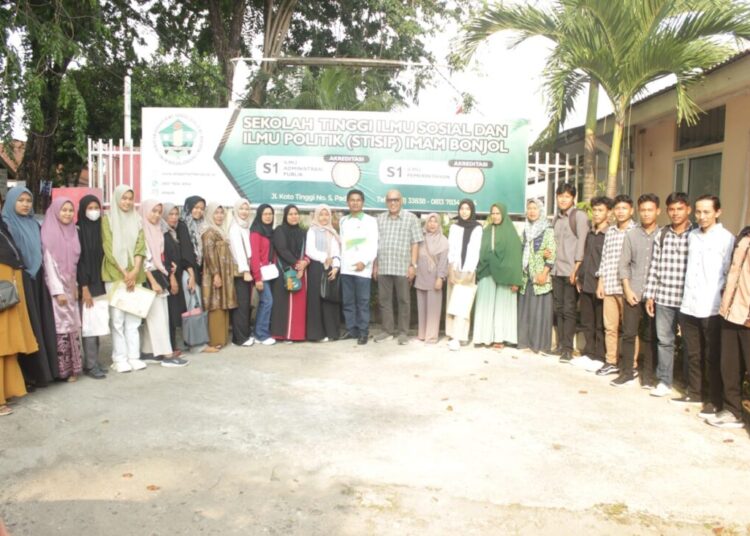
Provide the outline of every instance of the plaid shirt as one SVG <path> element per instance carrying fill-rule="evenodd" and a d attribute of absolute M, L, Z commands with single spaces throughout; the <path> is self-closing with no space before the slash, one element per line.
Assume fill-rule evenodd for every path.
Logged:
<path fill-rule="evenodd" d="M 688 238 L 691 228 L 678 235 L 670 225 L 665 232 L 662 249 L 661 242 L 661 232 L 655 237 L 651 263 L 647 281 L 643 296 L 643 300 L 650 299 L 661 305 L 671 307 L 680 307 L 683 295 L 688 256 Z"/>
<path fill-rule="evenodd" d="M 412 213 L 402 209 L 396 217 L 391 217 L 387 211 L 378 215 L 377 219 L 378 229 L 378 252 L 377 256 L 378 274 L 407 277 L 408 268 L 411 263 L 411 248 L 412 244 L 424 241 L 423 233 L 418 218 Z"/>
<path fill-rule="evenodd" d="M 601 260 L 597 276 L 602 280 L 604 287 L 604 293 L 607 295 L 621 295 L 623 292 L 621 281 L 619 277 L 619 261 L 622 253 L 624 240 L 628 231 L 636 226 L 635 222 L 630 220 L 627 227 L 621 231 L 617 225 L 610 226 L 605 235 Z"/>

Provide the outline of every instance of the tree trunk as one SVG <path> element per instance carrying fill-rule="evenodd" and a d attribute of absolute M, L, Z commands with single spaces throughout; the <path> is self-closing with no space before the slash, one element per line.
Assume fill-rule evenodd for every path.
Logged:
<path fill-rule="evenodd" d="M 614 198 L 617 194 L 618 189 L 617 178 L 618 170 L 620 162 L 620 155 L 624 126 L 624 117 L 620 117 L 616 116 L 615 121 L 608 165 L 608 173 L 606 193 L 607 197 Z"/>
<path fill-rule="evenodd" d="M 214 30 L 212 34 L 215 53 L 224 78 L 225 102 L 218 104 L 227 105 L 232 101 L 233 79 L 236 66 L 232 59 L 239 57 L 241 53 L 242 29 L 248 0 L 238 0 L 232 3 L 232 10 L 226 22 L 222 7 L 223 3 L 221 0 L 210 0 L 208 9 L 210 22 Z"/>
<path fill-rule="evenodd" d="M 589 201 L 597 194 L 597 180 L 595 167 L 596 143 L 597 108 L 598 104 L 599 84 L 592 79 L 589 83 L 589 89 L 587 113 L 585 128 L 584 151 L 583 159 L 584 159 L 583 201 Z"/>
<path fill-rule="evenodd" d="M 264 32 L 263 55 L 270 58 L 279 56 L 282 45 L 288 33 L 297 0 L 282 0 L 274 10 L 274 0 L 266 0 L 264 4 Z M 262 107 L 265 101 L 268 82 L 277 69 L 276 63 L 262 62 L 260 68 L 251 85 L 251 92 L 249 100 L 253 106 Z"/>

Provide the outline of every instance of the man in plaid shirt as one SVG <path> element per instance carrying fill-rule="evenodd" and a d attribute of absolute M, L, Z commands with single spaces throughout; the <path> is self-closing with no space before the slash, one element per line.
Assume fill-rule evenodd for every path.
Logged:
<path fill-rule="evenodd" d="M 688 254 L 688 237 L 691 226 L 689 218 L 691 210 L 687 194 L 680 192 L 673 192 L 667 198 L 666 203 L 671 225 L 661 229 L 654 242 L 651 264 L 643 297 L 646 301 L 646 311 L 650 316 L 655 317 L 657 340 L 657 387 L 650 392 L 652 396 L 663 397 L 672 393 L 674 354 L 674 344 L 676 329 L 680 323 L 680 331 L 685 332 L 678 314 L 682 301 Z"/>
<path fill-rule="evenodd" d="M 634 209 L 632 197 L 622 194 L 615 197 L 614 202 L 614 213 L 616 225 L 609 228 L 605 236 L 601 261 L 598 273 L 599 279 L 597 291 L 597 297 L 603 300 L 603 315 L 605 335 L 606 364 L 595 373 L 601 376 L 618 373 L 617 361 L 618 351 L 618 335 L 623 316 L 623 289 L 618 271 L 619 263 L 625 237 L 628 231 L 636 226 L 632 219 Z"/>

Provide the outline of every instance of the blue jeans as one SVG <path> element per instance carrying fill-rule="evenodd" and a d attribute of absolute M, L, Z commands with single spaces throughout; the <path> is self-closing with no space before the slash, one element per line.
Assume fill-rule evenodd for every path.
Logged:
<path fill-rule="evenodd" d="M 273 299 L 271 289 L 270 281 L 265 281 L 263 285 L 263 290 L 259 292 L 259 301 L 256 313 L 255 332 L 255 338 L 261 341 L 265 340 L 271 337 L 270 328 L 270 321 Z"/>
<path fill-rule="evenodd" d="M 659 382 L 671 387 L 673 382 L 674 352 L 674 343 L 676 334 L 676 330 L 678 323 L 682 324 L 679 318 L 679 308 L 667 306 L 659 304 L 655 304 L 655 317 L 657 340 L 657 349 L 658 361 L 656 373 Z M 681 325 L 681 329 L 684 335 L 684 330 Z"/>
<path fill-rule="evenodd" d="M 344 274 L 341 276 L 342 308 L 344 316 L 346 328 L 351 334 L 360 337 L 367 336 L 369 332 L 370 310 L 370 298 L 371 278 Z"/>

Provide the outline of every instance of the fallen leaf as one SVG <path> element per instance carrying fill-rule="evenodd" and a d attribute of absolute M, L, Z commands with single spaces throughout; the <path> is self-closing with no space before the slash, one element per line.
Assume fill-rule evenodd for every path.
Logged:
<path fill-rule="evenodd" d="M 480 379 L 479 377 L 480 381 L 486 381 L 489 379 L 486 377 L 480 377 Z"/>
<path fill-rule="evenodd" d="M 152 491 L 157 491 L 161 488 L 159 486 L 151 484 L 146 487 L 147 490 Z"/>
<path fill-rule="evenodd" d="M 486 364 L 490 363 L 486 360 L 483 362 Z"/>
<path fill-rule="evenodd" d="M 446 408 L 446 409 L 448 412 L 452 412 L 453 410 L 453 409 L 452 405 L 448 405 Z"/>
<path fill-rule="evenodd" d="M 555 450 L 561 450 L 563 448 L 562 445 L 558 444 L 554 443 L 556 444 L 552 444 L 552 448 Z"/>
<path fill-rule="evenodd" d="M 719 535 L 723 534 L 724 530 L 724 527 L 722 526 L 712 527 L 712 532 L 717 535 Z"/>
<path fill-rule="evenodd" d="M 131 473 L 123 473 L 122 476 L 124 478 L 132 478 L 133 476 L 133 474 Z"/>
<path fill-rule="evenodd" d="M 578 393 L 581 394 L 588 394 L 588 391 L 586 390 L 579 390 Z"/>
<path fill-rule="evenodd" d="M 519 359 L 518 355 L 512 355 L 512 359 L 516 360 Z"/>
<path fill-rule="evenodd" d="M 418 374 L 414 374 L 415 379 L 416 378 L 419 378 L 420 376 Z"/>
<path fill-rule="evenodd" d="M 684 411 L 684 412 L 689 413 L 690 413 L 690 409 L 689 408 L 685 408 Z"/>
<path fill-rule="evenodd" d="M 441 401 L 446 401 L 450 399 L 447 397 L 443 398 L 442 397 Z"/>
<path fill-rule="evenodd" d="M 108 424 L 109 422 L 109 420 L 107 419 L 104 420 L 100 423 L 104 424 Z"/>
<path fill-rule="evenodd" d="M 733 439 L 729 438 L 723 440 L 724 443 L 733 443 L 734 441 Z"/>

